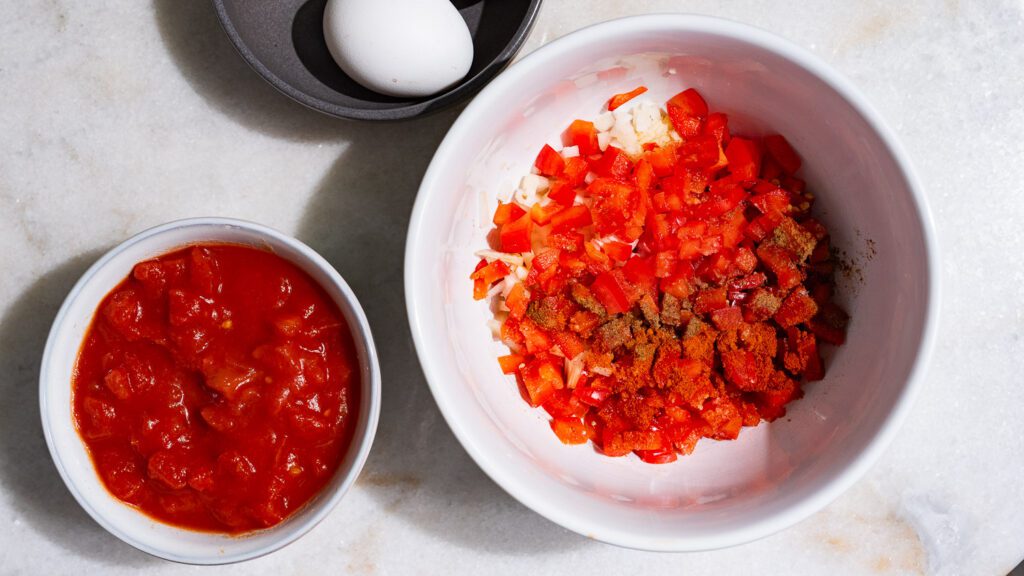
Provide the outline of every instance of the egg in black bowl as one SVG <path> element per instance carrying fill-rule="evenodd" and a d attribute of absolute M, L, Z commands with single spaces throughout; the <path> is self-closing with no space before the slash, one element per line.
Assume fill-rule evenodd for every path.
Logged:
<path fill-rule="evenodd" d="M 467 99 L 479 90 L 507 65 L 522 46 L 532 28 L 541 0 L 454 0 L 453 4 L 467 24 L 473 43 L 473 60 L 467 75 L 453 86 L 439 93 L 421 98 L 401 98 L 379 94 L 360 85 L 342 71 L 329 52 L 323 30 L 323 17 L 327 0 L 213 0 L 223 27 L 235 47 L 252 68 L 279 91 L 306 106 L 335 117 L 363 120 L 402 120 L 435 112 Z"/>

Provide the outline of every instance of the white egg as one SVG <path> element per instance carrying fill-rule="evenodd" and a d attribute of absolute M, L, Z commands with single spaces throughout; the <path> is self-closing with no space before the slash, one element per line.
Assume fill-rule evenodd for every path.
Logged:
<path fill-rule="evenodd" d="M 360 84 L 379 93 L 402 97 L 420 97 L 440 92 L 456 83 L 467 74 L 473 59 L 472 39 L 464 20 L 449 0 L 328 0 L 324 16 L 324 32 L 328 49 L 343 71 Z"/>

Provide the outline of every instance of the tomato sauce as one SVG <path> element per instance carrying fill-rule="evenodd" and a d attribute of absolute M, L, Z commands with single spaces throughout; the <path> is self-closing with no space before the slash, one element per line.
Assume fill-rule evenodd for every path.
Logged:
<path fill-rule="evenodd" d="M 195 245 L 140 263 L 100 304 L 83 341 L 72 382 L 74 421 L 104 485 L 113 495 L 159 521 L 189 529 L 233 534 L 274 526 L 307 503 L 331 479 L 351 441 L 359 399 L 358 363 L 350 332 L 336 304 L 314 280 L 290 262 L 268 251 L 228 244 Z"/>

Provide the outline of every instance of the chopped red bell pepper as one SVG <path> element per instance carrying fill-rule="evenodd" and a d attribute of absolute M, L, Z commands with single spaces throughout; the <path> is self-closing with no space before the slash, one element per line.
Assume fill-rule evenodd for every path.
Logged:
<path fill-rule="evenodd" d="M 630 177 L 633 172 L 633 163 L 629 156 L 622 150 L 614 146 L 608 146 L 602 155 L 591 163 L 591 169 L 599 176 L 620 180 L 624 180 Z"/>
<path fill-rule="evenodd" d="M 608 111 L 613 111 L 625 103 L 639 95 L 645 93 L 648 89 L 644 86 L 640 86 L 630 91 L 614 95 L 608 102 L 607 107 Z"/>
<path fill-rule="evenodd" d="M 554 215 L 551 220 L 552 231 L 575 231 L 592 223 L 591 211 L 586 206 L 580 205 L 576 205 L 568 208 Z"/>
<path fill-rule="evenodd" d="M 801 166 L 801 159 L 786 139 L 782 135 L 776 134 L 772 134 L 764 137 L 762 141 L 768 154 L 781 168 L 786 173 L 790 175 L 795 174 Z"/>
<path fill-rule="evenodd" d="M 745 138 L 733 137 L 724 151 L 728 161 L 729 171 L 735 176 L 745 180 L 751 180 L 757 178 L 760 172 L 761 162 L 761 153 L 757 144 L 753 141 Z"/>
<path fill-rule="evenodd" d="M 631 303 L 622 282 L 616 275 L 611 272 L 605 272 L 596 277 L 590 287 L 591 290 L 608 312 L 612 314 L 617 314 L 627 312 L 631 307 Z"/>
<path fill-rule="evenodd" d="M 498 206 L 492 220 L 496 226 L 501 226 L 507 222 L 512 221 L 517 219 L 526 213 L 521 207 L 513 202 L 511 203 L 503 203 L 499 201 Z"/>
<path fill-rule="evenodd" d="M 565 164 L 564 160 L 560 154 L 549 145 L 545 144 L 536 158 L 534 165 L 542 175 L 550 177 L 559 176 L 563 171 Z"/>
<path fill-rule="evenodd" d="M 581 120 L 574 120 L 567 130 L 565 138 L 569 145 L 578 146 L 580 156 L 588 156 L 600 152 L 600 148 L 598 144 L 597 131 L 592 122 Z"/>
<path fill-rule="evenodd" d="M 533 221 L 529 214 L 525 213 L 516 220 L 507 222 L 501 227 L 500 238 L 501 251 L 512 253 L 527 252 L 531 250 L 531 237 L 533 226 Z"/>
<path fill-rule="evenodd" d="M 690 88 L 672 97 L 667 104 L 667 109 L 670 120 L 679 135 L 685 138 L 689 138 L 699 134 L 703 123 L 708 113 L 708 107 L 702 96 L 694 89 Z"/>

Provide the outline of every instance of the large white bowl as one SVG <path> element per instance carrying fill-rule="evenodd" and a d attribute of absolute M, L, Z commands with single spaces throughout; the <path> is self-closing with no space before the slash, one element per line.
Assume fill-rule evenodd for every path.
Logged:
<path fill-rule="evenodd" d="M 920 386 L 934 338 L 938 291 L 935 239 L 924 196 L 907 158 L 883 121 L 851 84 L 807 52 L 762 30 L 719 19 L 680 15 L 651 15 L 606 22 L 565 36 L 527 56 L 483 90 L 464 111 L 441 144 L 421 184 L 408 235 L 405 271 L 408 314 L 420 361 L 440 409 L 463 446 L 490 477 L 521 502 L 559 524 L 587 536 L 623 546 L 668 551 L 712 549 L 750 541 L 796 523 L 826 505 L 866 472 L 895 434 Z M 542 142 L 558 143 L 560 134 L 574 117 L 594 117 L 610 95 L 643 84 L 651 90 L 643 96 L 661 104 L 685 87 L 699 88 L 713 110 L 728 113 L 733 131 L 756 135 L 771 131 L 783 133 L 804 157 L 803 175 L 818 195 L 817 213 L 831 230 L 834 244 L 856 260 L 861 277 L 840 284 L 840 302 L 852 315 L 847 343 L 830 356 L 826 380 L 805 387 L 806 397 L 790 406 L 787 418 L 742 432 L 737 442 L 701 441 L 694 454 L 667 465 L 646 465 L 633 456 L 615 459 L 597 454 L 590 446 L 564 446 L 550 432 L 544 412 L 527 407 L 511 377 L 502 376 L 495 359 L 504 349 L 489 335 L 487 304 L 472 301 L 469 275 L 478 259 L 472 253 L 484 247 L 496 194 L 506 194 L 528 170 Z M 621 65 L 626 74 L 595 74 Z"/>
<path fill-rule="evenodd" d="M 65 300 L 52 327 L 43 356 L 40 378 L 41 417 L 47 444 L 61 476 L 76 500 L 100 525 L 119 538 L 144 552 L 170 560 L 194 564 L 223 564 L 249 559 L 277 550 L 305 534 L 332 510 L 355 480 L 367 458 L 376 429 L 380 406 L 380 372 L 376 352 L 366 317 L 353 292 L 334 268 L 308 246 L 275 230 L 251 222 L 222 218 L 196 218 L 172 222 L 139 233 L 108 252 L 83 275 Z M 196 242 L 225 242 L 267 249 L 297 265 L 321 285 L 338 306 L 350 328 L 358 358 L 361 387 L 357 421 L 351 444 L 332 480 L 307 505 L 280 524 L 269 529 L 239 536 L 187 531 L 154 520 L 112 496 L 103 486 L 71 419 L 71 378 L 81 344 L 100 301 L 128 275 L 136 263 Z"/>

